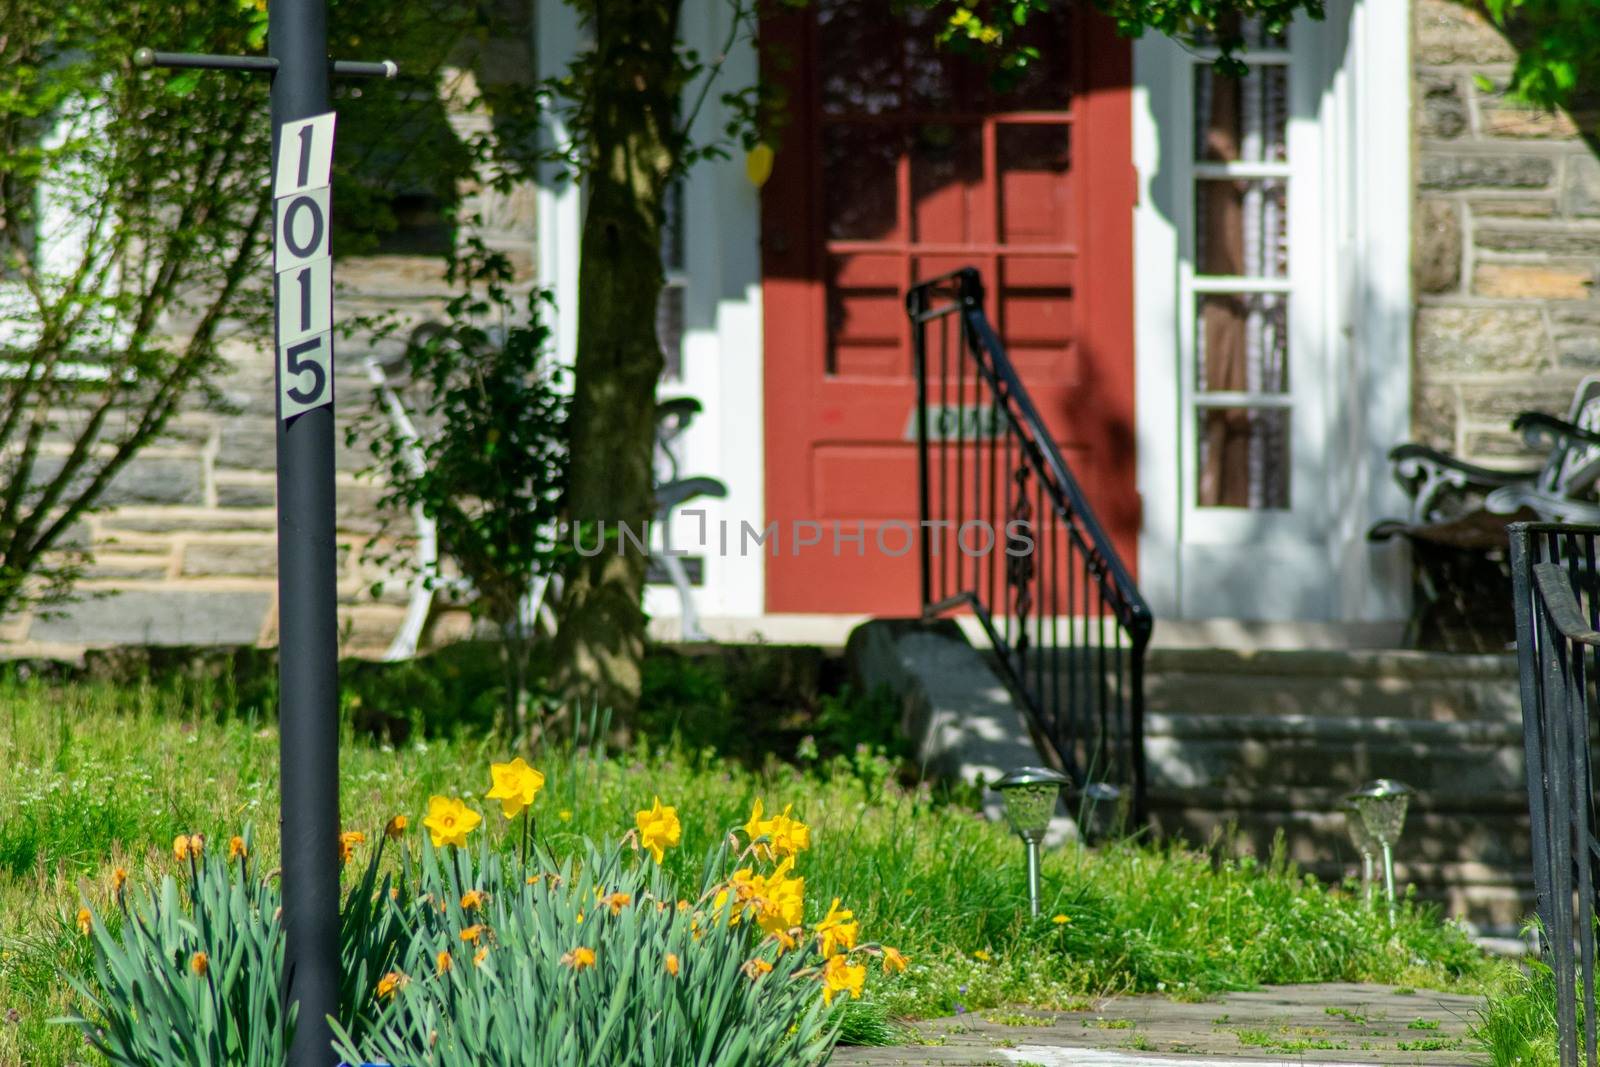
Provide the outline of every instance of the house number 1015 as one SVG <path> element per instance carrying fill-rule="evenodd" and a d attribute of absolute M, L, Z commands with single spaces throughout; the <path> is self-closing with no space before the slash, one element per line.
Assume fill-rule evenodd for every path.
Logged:
<path fill-rule="evenodd" d="M 287 420 L 309 410 L 333 404 L 331 243 L 330 238 L 330 181 L 335 115 L 329 113 L 283 124 L 274 187 L 274 258 L 278 363 L 277 369 L 279 418 Z"/>

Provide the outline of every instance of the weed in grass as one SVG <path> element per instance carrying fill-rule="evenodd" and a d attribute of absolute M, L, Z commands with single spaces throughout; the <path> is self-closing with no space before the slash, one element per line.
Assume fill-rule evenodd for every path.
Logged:
<path fill-rule="evenodd" d="M 1324 1028 L 1296 1028 L 1284 1027 L 1275 1032 L 1248 1028 L 1240 1028 L 1232 1031 L 1243 1046 L 1286 1052 L 1300 1052 L 1318 1050 L 1336 1050 L 1349 1048 L 1347 1043 L 1316 1035 L 1328 1033 Z"/>
<path fill-rule="evenodd" d="M 1156 1046 L 1146 1035 L 1135 1031 L 1126 1039 L 1120 1043 L 1119 1047 L 1137 1051 L 1154 1051 Z"/>
<path fill-rule="evenodd" d="M 995 1025 L 1023 1027 L 1050 1026 L 1056 1021 L 1054 1017 L 1042 1017 L 1021 1012 L 1009 1011 L 984 1012 L 981 1016 L 985 1021 Z"/>
<path fill-rule="evenodd" d="M 1083 1026 L 1097 1028 L 1118 1030 L 1135 1028 L 1136 1024 L 1132 1019 L 1106 1019 L 1086 1020 Z"/>
<path fill-rule="evenodd" d="M 1406 1029 L 1411 1030 L 1438 1030 L 1442 1026 L 1441 1021 L 1418 1018 L 1407 1024 Z"/>
<path fill-rule="evenodd" d="M 1398 986 L 1393 990 L 1393 994 L 1399 996 L 1410 996 L 1416 994 L 1416 989 L 1409 986 Z"/>
<path fill-rule="evenodd" d="M 1444 1038 L 1425 1038 L 1411 1041 L 1401 1041 L 1396 1043 L 1396 1048 L 1401 1051 L 1416 1052 L 1457 1050 L 1462 1047 L 1463 1043 L 1460 1039 Z"/>
<path fill-rule="evenodd" d="M 1325 1014 L 1333 1017 L 1340 1018 L 1357 1025 L 1366 1025 L 1368 1021 L 1368 1016 L 1351 1009 L 1333 1006 L 1329 1006 L 1324 1009 Z"/>
<path fill-rule="evenodd" d="M 1523 963 L 1504 962 L 1499 965 L 1484 1006 L 1469 1029 L 1469 1040 L 1488 1053 L 1494 1067 L 1551 1067 L 1559 1062 L 1554 975 L 1549 966 L 1534 958 Z M 1580 1015 L 1577 1025 L 1580 1033 L 1583 1029 L 1582 1001 L 1579 997 Z"/>

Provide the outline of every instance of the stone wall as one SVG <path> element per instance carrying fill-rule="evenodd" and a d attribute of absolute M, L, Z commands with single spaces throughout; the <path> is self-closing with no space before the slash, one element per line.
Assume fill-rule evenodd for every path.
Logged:
<path fill-rule="evenodd" d="M 1516 55 L 1492 25 L 1453 0 L 1414 0 L 1415 234 L 1414 432 L 1416 439 L 1478 461 L 1501 464 L 1526 458 L 1508 423 L 1519 410 L 1542 410 L 1565 415 L 1577 380 L 1600 370 L 1600 166 L 1565 114 L 1532 111 L 1509 102 L 1504 92 Z"/>
<path fill-rule="evenodd" d="M 273 354 L 266 345 L 235 341 L 225 348 L 229 369 L 216 383 L 226 404 L 218 408 L 193 407 L 176 419 L 166 435 L 136 456 L 101 498 L 105 508 L 87 517 L 76 532 L 77 543 L 87 540 L 95 555 L 75 602 L 48 614 L 27 613 L 0 621 L 0 656 L 74 656 L 87 647 L 132 644 L 276 644 L 275 427 Z M 370 595 L 373 581 L 383 576 L 362 565 L 362 550 L 378 529 L 379 486 L 357 474 L 370 458 L 366 448 L 345 446 L 345 428 L 369 404 L 372 390 L 363 361 L 377 350 L 370 343 L 336 342 L 337 475 L 340 622 L 343 654 L 374 655 L 384 651 L 404 614 L 408 591 L 403 581 L 387 581 L 381 599 Z M 406 326 L 443 317 L 447 294 L 440 257 L 374 256 L 337 262 L 336 316 L 392 313 Z M 531 186 L 505 194 L 477 186 L 464 190 L 460 217 L 480 219 L 475 232 L 509 257 L 523 286 L 533 285 L 535 202 Z M 469 624 L 462 612 L 437 614 L 428 637 L 436 642 L 462 635 Z M 505 48 L 494 57 L 526 74 L 530 69 L 524 47 L 520 66 Z M 458 112 L 460 126 L 485 121 L 480 115 Z M 462 92 L 473 92 L 470 78 L 462 79 Z"/>

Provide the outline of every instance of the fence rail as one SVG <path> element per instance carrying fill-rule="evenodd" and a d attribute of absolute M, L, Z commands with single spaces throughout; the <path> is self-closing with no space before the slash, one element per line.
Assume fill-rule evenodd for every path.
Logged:
<path fill-rule="evenodd" d="M 1600 681 L 1600 573 L 1596 567 L 1600 527 L 1545 524 L 1512 524 L 1510 539 L 1536 899 L 1543 953 L 1554 973 L 1561 1067 L 1596 1063 L 1595 977 L 1596 952 L 1596 881 L 1600 871 L 1600 840 L 1596 839 L 1591 740 L 1597 709 L 1596 681 Z"/>
<path fill-rule="evenodd" d="M 924 617 L 970 610 L 987 633 L 1006 679 L 1078 788 L 1116 786 L 1134 823 L 1145 819 L 1145 772 L 1143 746 L 1144 664 L 1153 618 L 1127 567 L 1094 514 L 984 312 L 982 283 L 976 270 L 969 268 L 920 283 L 908 292 L 917 392 L 915 412 L 921 528 L 921 600 Z"/>

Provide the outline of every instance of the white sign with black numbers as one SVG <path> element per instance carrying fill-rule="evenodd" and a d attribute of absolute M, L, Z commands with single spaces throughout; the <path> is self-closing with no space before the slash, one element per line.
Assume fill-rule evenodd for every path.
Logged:
<path fill-rule="evenodd" d="M 333 402 L 331 238 L 330 234 L 330 187 L 335 115 L 330 113 L 284 124 L 281 130 L 279 157 L 274 180 L 274 256 L 278 361 L 279 417 L 286 420 Z"/>

